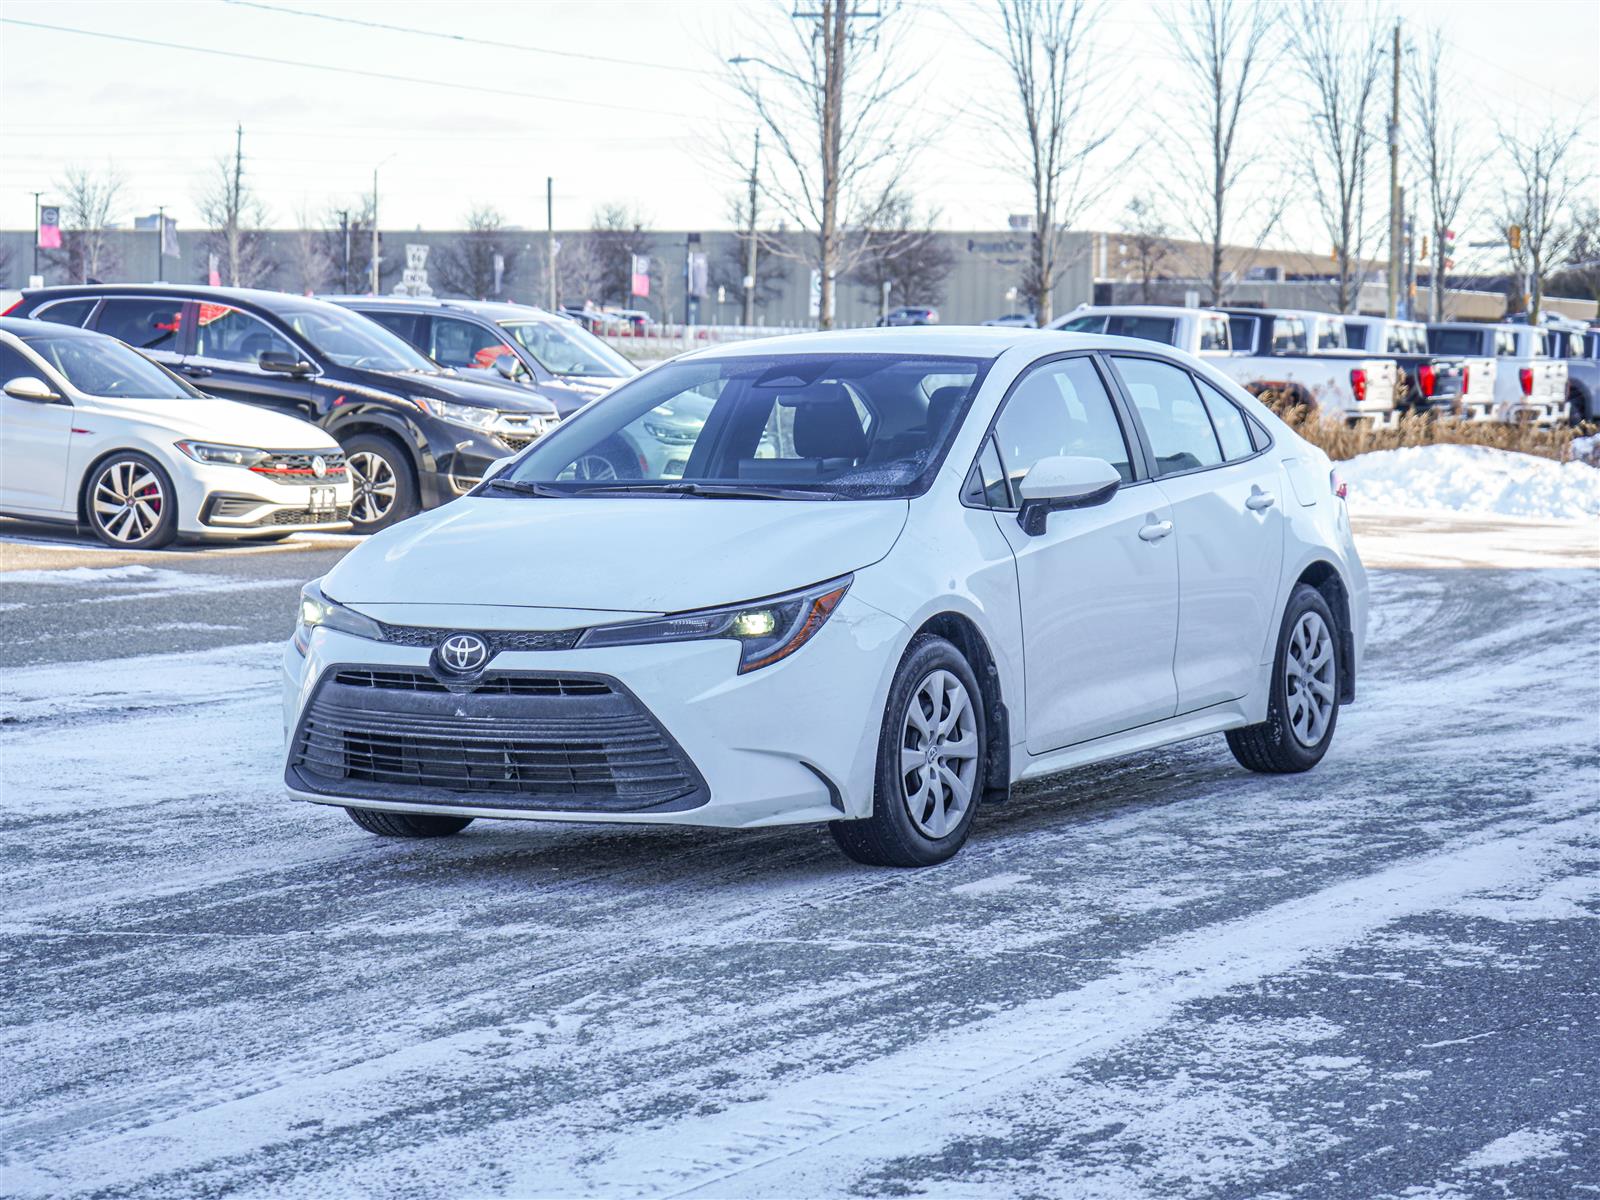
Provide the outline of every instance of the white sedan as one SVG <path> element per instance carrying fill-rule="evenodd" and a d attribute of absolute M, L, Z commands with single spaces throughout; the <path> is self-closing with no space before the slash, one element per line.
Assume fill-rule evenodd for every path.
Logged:
<path fill-rule="evenodd" d="M 347 529 L 352 491 L 339 445 L 316 425 L 260 408 L 207 396 L 111 337 L 46 322 L 0 318 L 0 379 L 5 433 L 0 468 L 0 514 L 88 526 L 105 544 L 127 549 L 155 549 L 180 537 L 277 539 L 298 531 Z"/>
<path fill-rule="evenodd" d="M 448 835 L 483 817 L 733 826 L 826 821 L 845 853 L 869 864 L 926 865 L 946 859 L 965 842 L 981 803 L 1001 803 L 1017 781 L 1202 735 L 1224 733 L 1237 761 L 1255 772 L 1303 772 L 1328 751 L 1341 704 L 1352 701 L 1366 623 L 1367 589 L 1339 483 L 1327 458 L 1205 361 L 1142 340 L 992 329 L 801 334 L 693 353 L 647 370 L 501 466 L 472 495 L 371 538 L 303 594 L 299 625 L 284 654 L 286 783 L 298 799 L 343 807 L 367 831 L 404 838 Z M 573 463 L 689 396 L 709 406 L 680 477 L 599 482 L 576 479 Z"/>

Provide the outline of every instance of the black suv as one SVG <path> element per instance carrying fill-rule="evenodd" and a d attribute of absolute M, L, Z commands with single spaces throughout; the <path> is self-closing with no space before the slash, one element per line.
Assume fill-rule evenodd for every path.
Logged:
<path fill-rule="evenodd" d="M 351 309 L 391 330 L 441 365 L 464 372 L 488 372 L 492 377 L 512 381 L 553 401 L 562 418 L 639 372 L 631 362 L 576 322 L 534 307 L 504 302 L 368 296 L 326 296 L 329 301 Z"/>
<path fill-rule="evenodd" d="M 355 495 L 350 519 L 358 532 L 370 532 L 461 495 L 475 486 L 490 463 L 524 447 L 554 424 L 558 413 L 551 401 L 509 383 L 464 379 L 442 368 L 386 329 L 345 308 L 306 297 L 246 289 L 175 285 L 94 285 L 27 290 L 7 315 L 79 326 L 114 336 L 183 375 L 208 394 L 288 412 L 323 426 L 344 447 Z"/>

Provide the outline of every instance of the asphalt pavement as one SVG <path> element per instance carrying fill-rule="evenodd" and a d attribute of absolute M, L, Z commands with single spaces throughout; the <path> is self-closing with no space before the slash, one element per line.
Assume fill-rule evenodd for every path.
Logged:
<path fill-rule="evenodd" d="M 401 844 L 364 835 L 337 810 L 292 803 L 282 795 L 277 660 L 300 583 L 324 571 L 349 542 L 247 552 L 183 551 L 135 561 L 87 548 L 17 540 L 0 542 L 0 779 L 0 887 L 0 1195 L 24 1197 L 310 1196 L 1579 1197 L 1600 1189 L 1600 570 L 1376 570 L 1370 660 L 1327 760 L 1307 776 L 1267 778 L 1237 768 L 1219 736 L 1064 774 L 981 813 L 972 842 L 953 862 L 922 872 L 871 870 L 845 862 L 818 828 L 738 832 L 481 822 L 450 840 Z"/>

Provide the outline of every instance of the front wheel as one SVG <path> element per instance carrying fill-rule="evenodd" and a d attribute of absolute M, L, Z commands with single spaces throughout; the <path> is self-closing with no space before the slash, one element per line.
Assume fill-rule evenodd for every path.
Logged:
<path fill-rule="evenodd" d="M 345 811 L 354 823 L 368 832 L 382 836 L 414 839 L 443 837 L 458 833 L 472 823 L 473 819 L 438 815 L 397 813 L 346 807 Z"/>
<path fill-rule="evenodd" d="M 1227 742 L 1237 761 L 1249 770 L 1265 773 L 1295 773 L 1308 770 L 1320 761 L 1330 745 L 1337 722 L 1341 684 L 1336 618 L 1321 592 L 1302 583 L 1294 589 L 1285 612 L 1275 659 L 1266 721 L 1226 733 Z"/>
<path fill-rule="evenodd" d="M 406 453 L 394 439 L 381 435 L 363 433 L 341 443 L 346 455 L 346 465 L 352 488 L 351 524 L 356 533 L 370 533 L 385 528 L 414 514 L 419 509 L 418 488 Z"/>
<path fill-rule="evenodd" d="M 141 550 L 156 549 L 170 544 L 177 536 L 177 506 L 174 486 L 166 470 L 150 457 L 137 451 L 123 451 L 109 457 L 98 465 L 85 484 L 84 507 L 91 528 L 100 541 L 115 548 Z"/>
<path fill-rule="evenodd" d="M 917 638 L 908 650 L 891 687 L 880 738 L 873 811 L 868 819 L 830 822 L 830 831 L 842 851 L 855 861 L 871 865 L 911 867 L 933 865 L 951 858 L 967 840 L 978 806 L 985 769 L 985 717 L 979 685 L 969 664 L 951 642 L 931 634 Z"/>

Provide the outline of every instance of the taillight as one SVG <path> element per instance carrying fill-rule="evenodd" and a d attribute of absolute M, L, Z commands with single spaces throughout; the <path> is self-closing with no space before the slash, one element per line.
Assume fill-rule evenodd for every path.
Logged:
<path fill-rule="evenodd" d="M 9 316 L 19 308 L 21 307 L 24 301 L 25 297 L 20 297 L 14 303 L 2 312 L 0 312 L 0 316 Z"/>
<path fill-rule="evenodd" d="M 1519 377 L 1522 393 L 1526 396 L 1531 396 L 1533 389 L 1533 372 L 1532 368 L 1524 367 L 1519 370 Z"/>
<path fill-rule="evenodd" d="M 1334 495 L 1341 500 L 1347 498 L 1348 488 L 1347 484 L 1336 471 L 1330 471 L 1330 487 Z"/>
<path fill-rule="evenodd" d="M 1421 392 L 1424 397 L 1430 398 L 1434 395 L 1436 384 L 1436 371 L 1432 365 L 1422 365 L 1419 369 L 1419 383 Z"/>
<path fill-rule="evenodd" d="M 1464 365 L 1461 371 L 1460 393 L 1464 398 L 1470 390 L 1470 368 Z"/>
<path fill-rule="evenodd" d="M 1359 402 L 1365 401 L 1367 386 L 1366 370 L 1357 368 L 1351 371 L 1350 376 L 1351 384 L 1355 400 Z"/>

